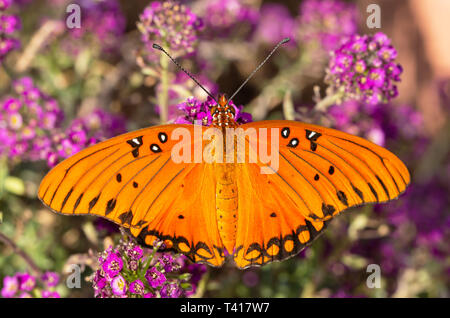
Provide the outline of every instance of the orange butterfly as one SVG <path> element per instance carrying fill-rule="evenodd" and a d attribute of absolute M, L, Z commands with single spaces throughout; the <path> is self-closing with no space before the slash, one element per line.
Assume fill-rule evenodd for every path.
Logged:
<path fill-rule="evenodd" d="M 49 172 L 40 185 L 38 195 L 44 204 L 57 213 L 76 215 L 91 214 L 104 217 L 128 229 L 141 244 L 151 246 L 156 238 L 164 241 L 167 248 L 183 253 L 194 262 L 203 262 L 213 266 L 222 266 L 228 251 L 240 269 L 286 259 L 297 254 L 323 232 L 330 219 L 348 208 L 364 204 L 385 202 L 397 198 L 410 183 L 410 175 L 404 164 L 391 152 L 364 139 L 336 130 L 298 122 L 281 120 L 256 122 L 239 125 L 234 120 L 234 109 L 228 106 L 228 100 L 221 94 L 216 106 L 211 109 L 213 120 L 212 128 L 222 133 L 224 138 L 205 137 L 210 127 L 172 124 L 152 127 L 118 136 L 92 146 L 65 160 Z M 231 143 L 224 144 L 230 134 L 229 127 L 242 129 L 244 150 L 240 155 L 236 136 L 230 137 Z M 212 162 L 195 160 L 198 144 L 203 149 L 211 148 Z M 276 149 L 276 167 L 261 156 L 261 148 Z M 234 160 L 218 160 L 220 149 L 226 157 L 231 153 Z M 265 131 L 265 136 L 259 134 L 253 143 L 251 131 Z M 174 153 L 182 153 L 187 160 L 173 160 Z M 180 149 L 180 130 L 186 132 Z M 274 141 L 278 141 L 277 147 L 273 148 Z"/>

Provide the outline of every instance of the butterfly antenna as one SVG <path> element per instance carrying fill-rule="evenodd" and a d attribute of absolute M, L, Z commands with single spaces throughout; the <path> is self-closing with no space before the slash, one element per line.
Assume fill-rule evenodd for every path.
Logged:
<path fill-rule="evenodd" d="M 161 51 L 166 54 L 179 69 L 180 69 L 187 75 L 201 88 L 214 100 L 217 102 L 216 98 L 204 87 L 185 69 L 173 58 L 172 58 L 166 50 L 159 45 L 155 43 L 153 44 L 153 48 Z"/>
<path fill-rule="evenodd" d="M 259 65 L 247 78 L 241 85 L 233 94 L 228 100 L 229 101 L 233 99 L 234 97 L 242 88 L 253 76 L 267 61 L 273 54 L 281 45 L 290 41 L 290 38 L 285 38 L 279 42 L 272 50 L 269 54 Z"/>

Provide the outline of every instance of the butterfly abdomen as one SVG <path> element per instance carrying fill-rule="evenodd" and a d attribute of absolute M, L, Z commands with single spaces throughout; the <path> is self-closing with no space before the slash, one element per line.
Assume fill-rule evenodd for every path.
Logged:
<path fill-rule="evenodd" d="M 238 200 L 237 185 L 232 175 L 225 173 L 218 179 L 216 187 L 216 207 L 217 223 L 221 239 L 223 244 L 229 253 L 233 253 L 233 249 L 235 244 L 238 214 Z"/>

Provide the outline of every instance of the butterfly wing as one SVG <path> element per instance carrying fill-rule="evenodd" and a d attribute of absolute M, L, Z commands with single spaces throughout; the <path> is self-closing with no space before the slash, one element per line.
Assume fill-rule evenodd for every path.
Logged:
<path fill-rule="evenodd" d="M 398 158 L 387 150 L 364 139 L 332 129 L 290 121 L 263 121 L 242 125 L 243 129 L 267 129 L 267 138 L 259 138 L 258 148 L 270 149 L 273 142 L 279 139 L 279 148 L 278 162 L 262 162 L 259 151 L 257 163 L 240 164 L 238 182 L 239 204 L 239 215 L 234 258 L 237 265 L 241 267 L 262 264 L 275 260 L 282 260 L 296 254 L 321 233 L 332 217 L 351 207 L 369 203 L 385 202 L 398 197 L 406 188 L 410 181 L 408 170 Z M 272 170 L 269 174 L 260 173 L 263 167 Z M 250 228 L 247 224 L 256 224 Z M 251 148 L 251 142 L 246 144 Z"/>
<path fill-rule="evenodd" d="M 194 261 L 202 261 L 217 267 L 223 263 L 223 248 L 217 229 L 215 217 L 215 194 L 214 175 L 211 165 L 179 162 L 172 160 L 172 150 L 182 137 L 172 138 L 173 132 L 178 128 L 182 128 L 190 140 L 190 154 L 194 153 L 195 141 L 202 138 L 202 127 L 199 134 L 194 133 L 195 125 L 168 125 L 153 127 L 118 136 L 90 147 L 67 159 L 51 170 L 41 183 L 38 194 L 42 202 L 55 212 L 74 215 L 92 214 L 104 217 L 126 228 L 143 243 L 151 246 L 156 238 L 164 240 L 167 246 L 185 254 Z"/>

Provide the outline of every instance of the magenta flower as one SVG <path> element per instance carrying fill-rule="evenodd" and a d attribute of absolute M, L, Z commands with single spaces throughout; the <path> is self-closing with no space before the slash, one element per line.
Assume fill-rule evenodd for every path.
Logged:
<path fill-rule="evenodd" d="M 27 273 L 19 273 L 21 274 L 16 274 L 17 279 L 18 277 L 19 285 L 19 289 L 22 291 L 31 291 L 36 285 L 36 278 L 33 276 Z"/>
<path fill-rule="evenodd" d="M 176 264 L 172 256 L 168 254 L 164 254 L 159 260 L 160 264 L 164 269 L 166 273 L 174 270 Z"/>
<path fill-rule="evenodd" d="M 81 50 L 79 49 L 88 46 L 100 46 L 103 53 L 110 53 L 117 49 L 121 39 L 125 31 L 126 24 L 126 20 L 121 10 L 120 4 L 118 0 L 99 1 L 84 0 L 76 2 L 81 6 L 82 14 L 82 27 L 70 29 L 68 31 L 69 36 L 64 39 L 61 46 L 70 54 L 76 56 Z"/>
<path fill-rule="evenodd" d="M 343 43 L 342 46 L 332 53 L 325 80 L 333 92 L 341 92 L 343 100 L 353 99 L 360 100 L 373 105 L 380 103 L 386 103 L 398 95 L 396 82 L 400 81 L 400 74 L 403 72 L 401 66 L 393 61 L 397 54 L 395 49 L 391 45 L 386 35 L 378 33 L 373 36 L 364 35 L 364 36 L 355 35 Z"/>
<path fill-rule="evenodd" d="M 9 298 L 14 297 L 19 290 L 19 281 L 17 277 L 13 276 L 14 277 L 6 276 L 5 276 L 3 280 L 3 286 L 1 292 L 2 297 L 7 298 Z"/>
<path fill-rule="evenodd" d="M 11 6 L 12 2 L 12 0 L 0 0 L 0 11 L 6 10 L 7 9 Z"/>
<path fill-rule="evenodd" d="M 144 284 L 140 279 L 133 281 L 130 285 L 129 289 L 131 293 L 141 295 L 143 295 L 145 288 Z"/>
<path fill-rule="evenodd" d="M 160 292 L 161 297 L 164 298 L 176 298 L 180 297 L 182 292 L 178 285 L 175 283 L 168 283 L 163 286 Z"/>
<path fill-rule="evenodd" d="M 242 1 L 238 0 L 213 0 L 208 2 L 207 0 L 203 14 L 205 27 L 205 32 L 207 36 L 212 38 L 223 37 L 229 37 L 232 35 L 237 35 L 242 37 L 247 36 L 254 30 L 259 18 L 259 14 L 257 9 Z"/>
<path fill-rule="evenodd" d="M 21 22 L 18 16 L 5 14 L 4 10 L 8 9 L 12 2 L 13 1 L 0 0 L 0 65 L 7 55 L 12 51 L 20 47 L 20 42 L 16 39 L 10 36 L 15 32 L 21 28 Z"/>
<path fill-rule="evenodd" d="M 116 276 L 122 269 L 123 267 L 123 263 L 122 259 L 119 255 L 115 253 L 110 253 L 102 265 L 102 268 L 105 273 L 107 277 L 111 278 Z"/>
<path fill-rule="evenodd" d="M 163 283 L 167 280 L 164 274 L 159 271 L 156 267 L 151 267 L 153 268 L 149 269 L 145 275 L 145 277 L 148 281 L 151 287 L 154 288 L 160 287 Z"/>
<path fill-rule="evenodd" d="M 292 40 L 286 44 L 295 47 L 296 39 L 296 31 L 297 27 L 295 19 L 290 14 L 288 9 L 283 5 L 275 3 L 268 3 L 263 5 L 260 11 L 260 16 L 255 34 L 260 41 L 273 45 L 277 44 L 283 38 L 289 37 Z"/>
<path fill-rule="evenodd" d="M 117 276 L 113 278 L 110 284 L 114 295 L 118 296 L 122 296 L 126 295 L 127 287 L 126 281 L 123 277 L 122 275 L 117 275 Z"/>
<path fill-rule="evenodd" d="M 52 287 L 56 286 L 59 282 L 59 274 L 58 274 L 55 272 L 45 272 L 42 276 L 42 280 L 43 280 L 47 287 Z"/>
<path fill-rule="evenodd" d="M 217 103 L 209 97 L 205 102 L 201 103 L 196 98 L 191 97 L 184 102 L 179 104 L 178 108 L 183 114 L 176 119 L 175 123 L 181 124 L 196 123 L 200 123 L 205 126 L 211 125 L 212 121 L 211 111 L 209 110 Z M 243 105 L 237 106 L 231 101 L 229 101 L 229 105 L 235 108 L 235 119 L 237 123 L 242 124 L 252 121 L 252 117 L 250 113 L 243 112 Z"/>
<path fill-rule="evenodd" d="M 60 298 L 60 296 L 58 292 L 54 291 L 43 290 L 42 293 L 42 297 L 45 298 Z"/>
<path fill-rule="evenodd" d="M 141 259 L 143 255 L 143 251 L 141 247 L 137 246 L 135 246 L 127 252 L 128 256 L 129 257 L 133 260 L 137 260 Z"/>

